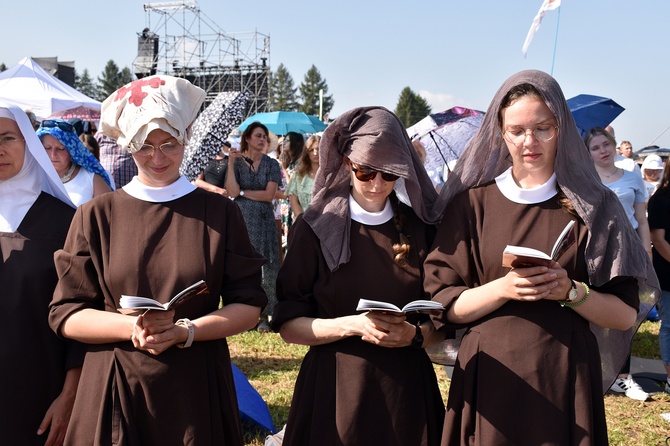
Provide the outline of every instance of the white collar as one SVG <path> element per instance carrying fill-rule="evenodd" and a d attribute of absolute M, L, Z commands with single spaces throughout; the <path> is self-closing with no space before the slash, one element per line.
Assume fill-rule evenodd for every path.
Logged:
<path fill-rule="evenodd" d="M 387 198 L 385 206 L 383 210 L 378 212 L 369 212 L 362 208 L 350 194 L 349 197 L 349 206 L 351 219 L 365 225 L 371 225 L 371 226 L 384 224 L 393 218 L 393 211 L 389 199 Z"/>
<path fill-rule="evenodd" d="M 168 186 L 158 187 L 153 187 L 146 185 L 139 181 L 137 175 L 127 184 L 122 189 L 131 196 L 140 200 L 151 202 L 158 202 L 158 203 L 170 201 L 180 198 L 195 190 L 197 187 L 192 184 L 182 175 L 174 182 Z"/>
<path fill-rule="evenodd" d="M 511 167 L 499 176 L 495 178 L 496 183 L 501 193 L 508 199 L 513 202 L 521 204 L 534 204 L 546 201 L 553 197 L 557 194 L 556 185 L 556 175 L 554 172 L 547 182 L 537 187 L 525 189 L 518 186 L 514 180 L 511 171 Z"/>

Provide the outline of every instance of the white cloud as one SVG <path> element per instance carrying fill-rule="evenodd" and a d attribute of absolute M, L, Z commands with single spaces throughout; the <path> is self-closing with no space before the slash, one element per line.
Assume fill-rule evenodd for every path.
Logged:
<path fill-rule="evenodd" d="M 438 112 L 449 109 L 455 106 L 470 108 L 467 102 L 451 94 L 445 93 L 435 93 L 425 90 L 419 90 L 418 95 L 425 99 L 431 107 L 433 112 Z"/>

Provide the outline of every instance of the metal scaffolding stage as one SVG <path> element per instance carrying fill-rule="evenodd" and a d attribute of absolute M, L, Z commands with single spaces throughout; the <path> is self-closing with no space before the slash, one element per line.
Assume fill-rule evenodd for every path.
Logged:
<path fill-rule="evenodd" d="M 146 16 L 146 28 L 138 34 L 138 54 L 133 64 L 135 74 L 139 78 L 153 74 L 166 74 L 186 78 L 207 92 L 206 106 L 222 91 L 247 92 L 250 98 L 247 115 L 267 111 L 268 91 L 270 72 L 270 36 L 256 32 L 238 33 L 226 33 L 200 10 L 195 0 L 186 1 L 147 3 L 143 5 Z"/>

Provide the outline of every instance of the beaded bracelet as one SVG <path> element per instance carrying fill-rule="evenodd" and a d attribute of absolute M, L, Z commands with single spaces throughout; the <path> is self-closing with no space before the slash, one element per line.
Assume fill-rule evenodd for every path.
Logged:
<path fill-rule="evenodd" d="M 563 307 L 567 307 L 574 308 L 579 306 L 586 302 L 590 294 L 590 289 L 588 285 L 584 282 L 580 282 L 584 287 L 586 291 L 586 292 L 583 298 L 577 302 L 572 303 L 574 302 L 559 301 L 560 305 Z"/>

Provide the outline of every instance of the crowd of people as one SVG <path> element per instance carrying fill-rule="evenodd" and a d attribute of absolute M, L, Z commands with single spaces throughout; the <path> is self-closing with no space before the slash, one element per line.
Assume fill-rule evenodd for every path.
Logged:
<path fill-rule="evenodd" d="M 243 436 L 226 338 L 247 330 L 279 333 L 286 342 L 309 346 L 296 379 L 283 445 L 608 444 L 603 394 L 610 390 L 641 400 L 649 398 L 630 375 L 630 344 L 635 331 L 657 301 L 661 320 L 660 346 L 670 385 L 670 193 L 670 168 L 654 157 L 630 165 L 627 140 L 617 149 L 612 129 L 592 128 L 582 139 L 557 81 L 542 71 L 528 70 L 513 75 L 503 82 L 489 105 L 482 124 L 439 190 L 434 187 L 418 148 L 394 113 L 382 107 L 359 107 L 343 113 L 318 136 L 290 132 L 279 139 L 258 121 L 246 126 L 237 145 L 226 141 L 192 182 L 179 172 L 190 130 L 205 100 L 205 92 L 184 79 L 159 74 L 118 90 L 103 102 L 98 131 L 81 123 L 49 118 L 35 125 L 21 108 L 0 102 L 0 285 L 10 330 L 0 346 L 3 374 L 0 437 L 22 444 L 202 444 L 243 445 Z M 569 242 L 554 261 L 503 266 L 500 259 L 507 244 L 547 251 L 568 224 Z M 460 344 L 445 405 L 427 348 L 451 339 Z M 399 306 L 424 298 L 440 303 L 441 312 L 358 311 L 361 297 Z M 201 282 L 198 292 L 168 310 L 126 307 L 121 295 L 150 297 L 163 305 L 179 292 Z"/>

